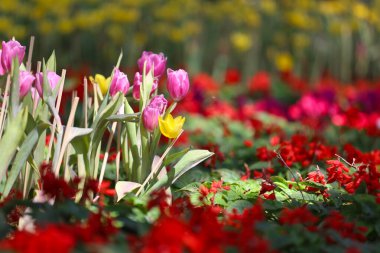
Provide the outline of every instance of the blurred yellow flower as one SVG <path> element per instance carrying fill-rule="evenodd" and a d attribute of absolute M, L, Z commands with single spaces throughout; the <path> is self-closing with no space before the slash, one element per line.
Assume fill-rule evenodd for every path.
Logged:
<path fill-rule="evenodd" d="M 291 55 L 288 53 L 280 53 L 276 55 L 275 59 L 275 63 L 278 70 L 282 72 L 287 72 L 292 70 L 293 68 L 293 61 Z"/>
<path fill-rule="evenodd" d="M 250 35 L 245 33 L 240 32 L 236 32 L 231 35 L 231 41 L 233 46 L 238 50 L 243 52 L 248 50 L 250 49 L 252 45 L 252 41 Z"/>
<path fill-rule="evenodd" d="M 267 0 L 263 1 L 260 1 L 260 6 L 263 11 L 268 14 L 272 15 L 276 12 L 277 6 L 275 1 L 271 0 Z"/>
<path fill-rule="evenodd" d="M 162 134 L 168 138 L 172 139 L 177 138 L 180 133 L 181 133 L 183 125 L 185 121 L 185 117 L 179 116 L 174 119 L 172 115 L 168 114 L 164 120 L 160 115 L 159 118 L 159 127 Z"/>
<path fill-rule="evenodd" d="M 103 75 L 99 74 L 96 74 L 94 79 L 91 75 L 89 78 L 91 82 L 98 85 L 103 95 L 105 95 L 107 92 L 108 91 L 111 80 L 111 77 L 109 77 L 106 79 Z"/>
<path fill-rule="evenodd" d="M 360 19 L 367 19 L 369 16 L 370 12 L 368 8 L 365 4 L 358 2 L 354 4 L 352 8 L 353 14 L 356 17 Z"/>

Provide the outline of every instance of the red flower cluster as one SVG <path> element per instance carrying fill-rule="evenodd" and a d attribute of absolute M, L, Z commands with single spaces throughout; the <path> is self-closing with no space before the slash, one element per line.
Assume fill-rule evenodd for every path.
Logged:
<path fill-rule="evenodd" d="M 75 178 L 72 183 L 72 185 L 67 182 L 62 178 L 59 178 L 54 175 L 51 164 L 42 164 L 40 170 L 41 177 L 39 181 L 40 186 L 44 193 L 46 195 L 50 198 L 54 198 L 58 201 L 61 200 L 70 199 L 74 197 L 77 192 L 77 186 L 80 182 L 80 178 Z"/>
<path fill-rule="evenodd" d="M 240 252 L 272 252 L 268 241 L 262 238 L 255 230 L 255 223 L 264 220 L 264 213 L 259 202 L 251 208 L 245 209 L 243 213 L 239 214 L 236 211 L 230 214 L 223 214 L 211 206 L 195 207 L 190 204 L 186 199 L 170 207 L 166 212 L 161 213 L 159 220 L 155 223 L 150 231 L 141 239 L 134 238 L 130 241 L 135 252 L 153 253 L 158 252 L 197 252 L 195 253 L 208 252 L 219 253 L 223 252 L 228 248 L 235 248 Z M 221 185 L 217 182 L 214 187 L 218 188 Z"/>
<path fill-rule="evenodd" d="M 0 242 L 0 250 L 15 250 L 16 252 L 29 253 L 33 253 L 37 252 L 44 253 L 49 253 L 53 252 L 58 253 L 70 253 L 78 244 L 103 244 L 109 241 L 109 240 L 117 231 L 112 224 L 112 220 L 108 218 L 102 218 L 101 214 L 92 214 L 85 224 L 76 224 L 72 225 L 64 224 L 50 224 L 45 227 L 38 227 L 34 233 L 23 231 L 16 231 L 13 236 Z"/>
<path fill-rule="evenodd" d="M 372 163 L 368 164 L 363 164 L 356 166 L 351 166 L 355 171 L 351 173 L 350 171 L 342 162 L 334 160 L 330 160 L 326 163 L 331 166 L 326 169 L 328 177 L 327 183 L 338 182 L 340 186 L 343 186 L 348 193 L 353 193 L 360 187 L 361 183 L 365 183 L 368 194 L 378 195 L 380 191 L 380 174 L 377 170 L 375 164 Z"/>
<path fill-rule="evenodd" d="M 358 226 L 355 223 L 346 221 L 343 215 L 337 211 L 333 210 L 324 220 L 322 228 L 326 230 L 332 229 L 330 230 L 334 230 L 337 232 L 344 238 L 349 238 L 358 241 L 362 242 L 366 241 L 365 233 L 368 229 L 366 227 Z M 335 244 L 335 240 L 330 237 L 331 236 L 326 235 L 328 241 Z"/>
<path fill-rule="evenodd" d="M 310 142 L 306 136 L 302 135 L 293 135 L 290 141 L 283 141 L 280 145 L 280 153 L 283 159 L 284 159 L 288 166 L 292 166 L 294 163 L 298 163 L 305 167 L 309 166 L 315 160 L 323 160 L 328 159 L 334 157 L 336 151 L 336 147 L 331 147 L 324 145 L 317 140 Z"/>
<path fill-rule="evenodd" d="M 292 209 L 286 208 L 282 210 L 280 216 L 279 220 L 280 224 L 287 224 L 289 225 L 300 224 L 304 225 L 307 229 L 311 231 L 315 231 L 317 230 L 316 226 L 319 221 L 319 219 L 308 210 L 306 206 L 301 206 L 303 207 Z"/>

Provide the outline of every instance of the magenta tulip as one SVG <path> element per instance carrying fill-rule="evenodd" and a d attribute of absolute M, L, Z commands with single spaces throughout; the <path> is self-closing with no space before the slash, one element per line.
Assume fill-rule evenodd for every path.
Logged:
<path fill-rule="evenodd" d="M 4 74 L 9 71 L 11 70 L 12 62 L 15 57 L 17 57 L 20 65 L 22 63 L 25 53 L 25 47 L 21 45 L 18 41 L 14 40 L 9 40 L 11 41 L 5 42 L 3 40 L 2 44 L 1 59 L 1 63 L 0 74 Z"/>
<path fill-rule="evenodd" d="M 127 75 L 120 71 L 119 69 L 115 68 L 114 70 L 114 74 L 111 82 L 110 89 L 110 95 L 113 96 L 117 94 L 118 92 L 122 92 L 124 95 L 126 94 L 128 90 L 130 85 L 128 80 Z"/>
<path fill-rule="evenodd" d="M 159 108 L 152 106 L 147 106 L 143 111 L 143 124 L 146 129 L 150 132 L 154 131 L 154 130 L 158 125 L 158 117 L 160 116 L 160 112 Z"/>
<path fill-rule="evenodd" d="M 141 74 L 143 73 L 144 65 L 145 61 L 146 63 L 146 73 L 150 73 L 149 72 L 154 66 L 154 72 L 153 74 L 155 78 L 159 78 L 164 72 L 166 68 L 166 63 L 167 59 L 164 55 L 163 53 L 156 54 L 152 53 L 154 52 L 144 51 L 137 63 L 138 63 L 139 70 Z"/>
<path fill-rule="evenodd" d="M 188 73 L 184 70 L 180 69 L 175 71 L 171 69 L 167 69 L 167 88 L 170 95 L 173 99 L 173 100 L 178 101 L 182 100 L 187 93 L 188 93 L 189 87 L 189 82 Z"/>
<path fill-rule="evenodd" d="M 140 87 L 142 83 L 142 75 L 138 72 L 136 72 L 134 77 L 133 90 L 132 94 L 133 94 L 134 99 L 139 100 L 140 98 Z M 155 90 L 156 90 L 158 86 L 158 82 L 157 79 L 154 79 L 152 89 L 150 94 L 153 94 Z"/>
<path fill-rule="evenodd" d="M 53 71 L 48 71 L 47 74 L 48 82 L 51 89 L 52 90 L 54 90 L 60 81 L 61 77 L 58 75 Z M 35 77 L 36 77 L 35 81 L 35 86 L 37 90 L 40 97 L 43 97 L 43 73 L 41 72 L 37 73 L 36 73 Z"/>
<path fill-rule="evenodd" d="M 30 90 L 35 79 L 35 78 L 30 72 L 26 71 L 20 71 L 19 81 L 20 85 L 20 97 L 24 97 Z"/>

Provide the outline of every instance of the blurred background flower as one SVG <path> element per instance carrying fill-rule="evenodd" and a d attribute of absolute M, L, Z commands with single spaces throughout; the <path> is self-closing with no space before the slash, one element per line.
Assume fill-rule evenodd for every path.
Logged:
<path fill-rule="evenodd" d="M 116 0 L 112 1 L 92 0 L 64 0 L 56 1 L 53 6 L 49 0 L 2 0 L 0 6 L 0 38 L 7 40 L 13 37 L 27 45 L 31 35 L 35 35 L 37 39 L 35 57 L 39 59 L 49 54 L 54 48 L 60 57 L 59 63 L 63 66 L 78 68 L 77 64 L 85 64 L 94 73 L 103 73 L 112 71 L 106 67 L 114 65 L 121 48 L 127 57 L 127 65 L 133 67 L 141 51 L 165 52 L 169 60 L 168 65 L 185 67 L 191 75 L 204 71 L 212 74 L 217 81 L 223 81 L 226 69 L 235 68 L 241 70 L 242 78 L 244 82 L 258 71 L 277 72 L 291 71 L 297 76 L 313 82 L 323 74 L 327 73 L 344 82 L 365 78 L 370 79 L 378 79 L 380 74 L 380 0 L 357 1 L 353 0 L 322 1 L 316 0 L 305 1 L 301 0 L 222 0 L 218 1 L 184 0 Z"/>

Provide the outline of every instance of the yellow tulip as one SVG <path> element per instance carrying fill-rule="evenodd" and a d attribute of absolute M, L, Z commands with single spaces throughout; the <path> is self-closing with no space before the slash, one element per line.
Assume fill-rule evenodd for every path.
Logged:
<path fill-rule="evenodd" d="M 162 134 L 167 137 L 171 139 L 177 138 L 180 133 L 181 133 L 183 125 L 185 121 L 185 117 L 179 116 L 175 118 L 170 114 L 169 114 L 163 119 L 160 115 L 159 118 L 159 127 Z"/>
<path fill-rule="evenodd" d="M 105 95 L 107 93 L 111 80 L 111 78 L 109 77 L 106 79 L 103 75 L 99 74 L 96 74 L 94 79 L 92 76 L 89 77 L 91 82 L 94 83 L 96 83 L 99 87 L 103 95 Z"/>

